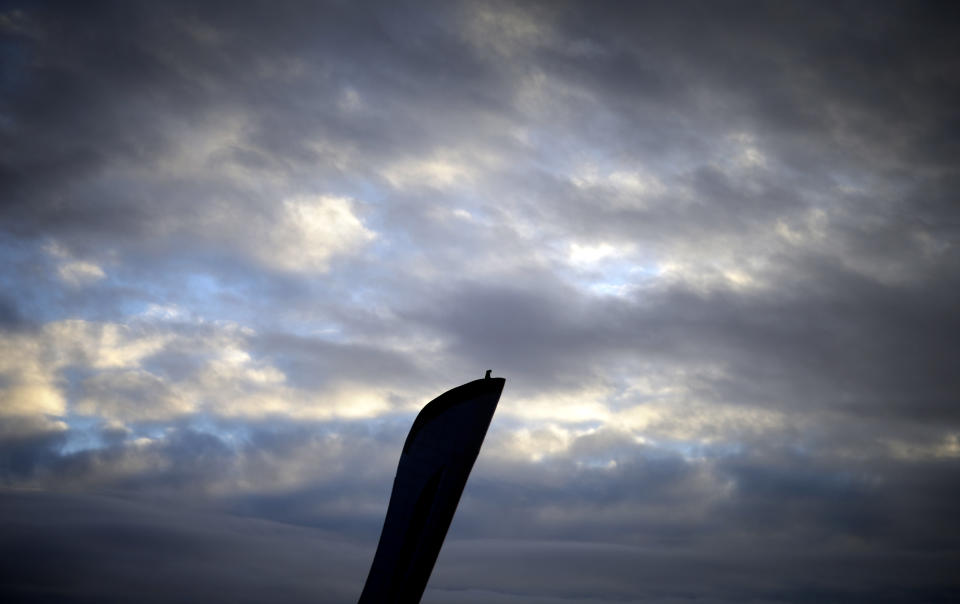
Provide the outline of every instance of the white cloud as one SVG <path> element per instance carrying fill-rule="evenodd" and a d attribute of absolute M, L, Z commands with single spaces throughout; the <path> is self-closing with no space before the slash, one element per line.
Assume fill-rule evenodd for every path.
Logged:
<path fill-rule="evenodd" d="M 606 398 L 610 395 L 610 390 L 600 385 L 562 392 L 554 392 L 522 398 L 511 397 L 500 406 L 499 412 L 521 418 L 532 420 L 548 420 L 560 423 L 572 423 L 588 421 L 606 421 L 611 414 Z"/>
<path fill-rule="evenodd" d="M 142 317 L 149 319 L 160 320 L 174 320 L 181 319 L 185 316 L 183 311 L 177 304 L 161 304 L 151 303 L 140 313 Z"/>
<path fill-rule="evenodd" d="M 384 170 L 383 175 L 392 186 L 398 189 L 406 189 L 426 187 L 445 190 L 471 182 L 475 177 L 475 171 L 470 164 L 452 153 L 440 152 L 431 157 L 406 159 L 392 163 Z"/>
<path fill-rule="evenodd" d="M 605 197 L 609 202 L 618 207 L 638 209 L 648 208 L 652 198 L 663 195 L 668 192 L 668 188 L 658 176 L 643 168 L 617 166 L 601 169 L 596 163 L 586 162 L 576 167 L 569 180 L 580 189 L 603 188 L 606 193 Z M 683 192 L 680 187 L 675 186 L 670 189 L 671 196 L 675 201 Z"/>
<path fill-rule="evenodd" d="M 71 286 L 78 287 L 88 285 L 105 278 L 106 274 L 100 266 L 92 261 L 75 258 L 69 250 L 54 241 L 45 246 L 45 251 L 57 261 L 57 274 L 61 281 Z"/>
<path fill-rule="evenodd" d="M 353 203 L 350 198 L 326 195 L 309 196 L 305 195 L 285 199 L 279 219 L 271 228 L 266 240 L 258 243 L 257 255 L 267 263 L 280 269 L 293 272 L 327 272 L 334 257 L 355 252 L 375 238 L 376 234 L 365 226 L 354 212 Z"/>
<path fill-rule="evenodd" d="M 42 340 L 47 349 L 48 361 L 54 369 L 73 364 L 101 369 L 135 368 L 145 358 L 160 351 L 174 338 L 174 334 L 161 332 L 149 326 L 141 325 L 136 327 L 117 323 L 105 323 L 72 319 L 49 323 L 43 327 Z"/>
<path fill-rule="evenodd" d="M 23 374 L 18 375 L 16 381 L 0 389 L 0 415 L 64 415 L 66 407 L 65 398 L 52 380 L 45 376 L 38 379 L 29 370 Z"/>
<path fill-rule="evenodd" d="M 27 416 L 64 415 L 66 408 L 66 400 L 59 388 L 55 368 L 44 361 L 44 347 L 41 341 L 29 334 L 0 334 L 0 416 L 22 415 Z"/>
<path fill-rule="evenodd" d="M 181 332 L 160 317 L 156 324 L 141 315 L 131 325 L 75 320 L 51 322 L 35 333 L 0 334 L 0 416 L 66 416 L 69 411 L 121 424 L 138 421 L 170 419 L 203 410 L 222 417 L 261 417 L 270 415 L 317 419 L 372 417 L 394 409 L 398 391 L 333 378 L 321 388 L 305 389 L 290 385 L 284 372 L 267 360 L 255 359 L 250 354 L 247 340 L 252 331 L 231 323 L 195 326 L 194 332 Z M 172 377 L 147 366 L 144 361 L 161 352 L 174 357 L 191 369 Z M 81 369 L 75 397 L 70 401 L 66 395 L 67 369 Z"/>
<path fill-rule="evenodd" d="M 608 258 L 621 256 L 621 252 L 614 246 L 605 242 L 593 245 L 574 243 L 570 243 L 568 259 L 571 264 L 577 267 L 585 267 L 591 265 Z"/>
<path fill-rule="evenodd" d="M 98 373 L 83 382 L 83 396 L 71 406 L 73 411 L 82 415 L 95 416 L 112 421 L 126 422 L 148 420 L 165 420 L 194 411 L 194 406 L 164 379 L 141 369 L 134 370 L 110 371 Z"/>
<path fill-rule="evenodd" d="M 37 332 L 0 334 L 0 415 L 41 416 L 45 415 L 62 416 L 68 413 L 68 400 L 62 388 L 67 384 L 61 372 L 68 367 L 79 367 L 94 371 L 93 383 L 101 383 L 98 397 L 121 396 L 107 390 L 110 385 L 132 390 L 135 371 L 144 359 L 158 352 L 174 338 L 173 334 L 159 333 L 143 326 L 136 328 L 114 323 L 99 323 L 80 320 L 50 322 Z M 139 397 L 147 390 L 141 374 Z M 115 373 L 120 370 L 134 371 L 134 373 Z M 95 377 L 104 374 L 111 377 Z"/>
<path fill-rule="evenodd" d="M 101 267 L 91 262 L 85 261 L 72 261 L 61 264 L 58 268 L 58 275 L 62 281 L 74 286 L 78 286 L 90 284 L 102 279 L 106 276 Z"/>

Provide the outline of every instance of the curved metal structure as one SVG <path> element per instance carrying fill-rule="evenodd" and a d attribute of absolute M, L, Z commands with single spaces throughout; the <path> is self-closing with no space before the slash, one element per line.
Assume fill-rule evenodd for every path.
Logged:
<path fill-rule="evenodd" d="M 485 378 L 467 383 L 446 392 L 428 403 L 417 416 L 404 444 L 380 540 L 359 604 L 415 604 L 420 601 L 471 470 L 476 459 L 505 384 L 504 378 L 492 378 L 488 370 Z"/>

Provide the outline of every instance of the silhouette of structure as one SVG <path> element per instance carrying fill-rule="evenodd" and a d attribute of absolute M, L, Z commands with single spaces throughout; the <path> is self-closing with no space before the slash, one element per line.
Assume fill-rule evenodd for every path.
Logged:
<path fill-rule="evenodd" d="M 420 601 L 471 470 L 476 459 L 505 384 L 505 378 L 492 378 L 488 369 L 485 378 L 467 383 L 446 392 L 428 403 L 416 418 L 403 447 L 380 540 L 359 604 L 415 604 Z"/>

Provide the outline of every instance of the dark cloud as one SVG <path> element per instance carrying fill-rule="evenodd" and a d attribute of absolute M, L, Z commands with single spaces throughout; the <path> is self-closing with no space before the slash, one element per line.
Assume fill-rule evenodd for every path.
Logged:
<path fill-rule="evenodd" d="M 65 440 L 65 435 L 62 429 L 25 417 L 16 417 L 0 419 L 0 476 L 5 484 L 15 484 L 30 479 L 33 475 L 59 460 L 58 450 Z"/>
<path fill-rule="evenodd" d="M 208 601 L 252 602 L 268 600 L 291 602 L 323 601 L 346 602 L 354 598 L 354 585 L 363 579 L 366 551 L 352 543 L 326 535 L 318 530 L 244 518 L 200 513 L 179 508 L 111 498 L 74 495 L 57 495 L 20 491 L 6 491 L 0 499 L 3 508 L 2 545 L 4 595 L 9 601 L 112 602 L 128 601 L 169 602 L 201 598 Z"/>

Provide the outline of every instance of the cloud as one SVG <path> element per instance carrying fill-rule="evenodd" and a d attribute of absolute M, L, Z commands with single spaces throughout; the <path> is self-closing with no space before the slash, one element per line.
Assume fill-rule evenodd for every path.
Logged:
<path fill-rule="evenodd" d="M 375 234 L 366 228 L 352 211 L 350 200 L 342 197 L 319 196 L 315 197 L 300 197 L 284 200 L 282 218 L 259 253 L 267 262 L 283 269 L 298 271 L 327 271 L 331 257 L 353 251 L 375 238 Z"/>
<path fill-rule="evenodd" d="M 280 597 L 289 602 L 325 601 L 346 603 L 356 596 L 355 584 L 362 580 L 366 552 L 352 543 L 330 537 L 317 530 L 245 518 L 192 512 L 140 502 L 100 497 L 9 491 L 3 493 L 4 520 L 3 525 L 4 593 L 13 599 L 44 597 L 66 602 L 107 601 L 146 598 L 158 602 L 197 598 L 213 601 L 250 602 Z"/>
<path fill-rule="evenodd" d="M 427 600 L 458 601 L 936 601 L 949 591 L 956 479 L 958 283 L 956 10 L 905 3 L 812 6 L 807 3 L 638 5 L 457 3 L 199 5 L 173 4 L 41 4 L 0 11 L 0 192 L 5 204 L 0 240 L 0 478 L 5 485 L 62 492 L 56 504 L 97 516 L 91 493 L 104 491 L 326 529 L 373 551 L 401 441 L 416 411 L 433 396 L 490 368 L 509 382 L 462 504 Z M 179 552 L 203 524 L 182 511 L 158 520 L 134 505 L 156 548 Z M 210 554 L 252 569 L 267 564 L 232 527 L 212 532 Z M 73 561 L 43 589 L 56 590 L 88 572 L 81 544 L 59 543 L 52 528 L 44 550 Z M 122 559 L 127 547 L 107 538 L 89 550 Z M 291 584 L 290 600 L 315 594 L 296 577 L 268 574 Z M 210 571 L 214 575 L 262 596 L 260 582 Z M 269 546 L 313 551 L 291 532 Z M 39 519 L 25 502 L 7 494 L 19 517 Z M 109 599 L 108 590 L 87 586 L 83 598 Z"/>
<path fill-rule="evenodd" d="M 39 343 L 25 333 L 12 333 L 0 338 L 0 376 L 0 389 L 0 415 L 30 415 L 39 413 L 57 415 L 63 413 L 67 404 L 58 388 L 51 368 L 45 365 L 41 360 Z"/>
<path fill-rule="evenodd" d="M 52 244 L 47 247 L 47 253 L 59 260 L 57 274 L 62 281 L 72 286 L 80 286 L 98 281 L 106 276 L 102 268 L 93 262 L 73 259 L 68 251 L 56 244 Z"/>
<path fill-rule="evenodd" d="M 58 274 L 61 279 L 66 282 L 73 285 L 80 285 L 91 282 L 94 282 L 105 277 L 104 271 L 97 265 L 93 263 L 81 261 L 76 261 L 63 264 L 58 270 Z"/>

